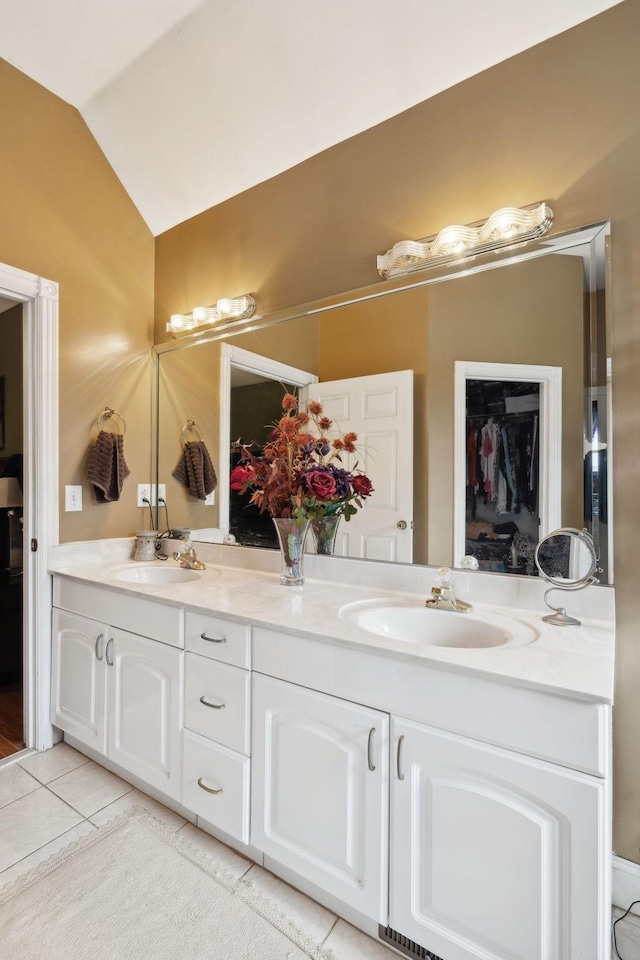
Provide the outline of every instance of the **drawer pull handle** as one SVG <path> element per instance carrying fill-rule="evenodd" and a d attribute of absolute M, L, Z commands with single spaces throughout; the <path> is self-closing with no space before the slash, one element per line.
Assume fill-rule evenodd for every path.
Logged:
<path fill-rule="evenodd" d="M 218 638 L 209 637 L 204 632 L 200 635 L 203 640 L 210 642 L 217 643 L 226 643 L 228 638 L 224 637 Z"/>
<path fill-rule="evenodd" d="M 376 768 L 372 758 L 372 751 L 373 737 L 375 733 L 376 728 L 372 727 L 369 732 L 368 739 L 367 755 L 369 771 L 373 772 Z"/>
<path fill-rule="evenodd" d="M 202 778 L 199 778 L 197 782 L 199 787 L 205 791 L 209 793 L 214 795 L 218 795 L 223 793 L 223 788 L 216 789 L 209 787 L 204 783 Z"/>
<path fill-rule="evenodd" d="M 100 661 L 104 658 L 104 650 L 102 654 L 99 653 L 100 644 L 104 639 L 104 633 L 100 633 L 97 637 L 95 643 L 95 655 L 97 660 Z"/>
<path fill-rule="evenodd" d="M 200 697 L 200 701 L 204 706 L 209 707 L 215 709 L 224 709 L 226 704 L 222 703 L 214 703 L 207 700 L 205 696 Z"/>
<path fill-rule="evenodd" d="M 405 736 L 401 735 L 398 740 L 397 751 L 397 764 L 396 762 L 397 770 L 397 776 L 398 780 L 402 781 L 405 779 L 405 775 L 401 771 L 401 751 Z"/>
<path fill-rule="evenodd" d="M 114 660 L 109 658 L 109 652 L 113 643 L 113 638 L 109 638 L 106 645 L 105 652 L 105 659 L 108 666 L 113 666 Z"/>

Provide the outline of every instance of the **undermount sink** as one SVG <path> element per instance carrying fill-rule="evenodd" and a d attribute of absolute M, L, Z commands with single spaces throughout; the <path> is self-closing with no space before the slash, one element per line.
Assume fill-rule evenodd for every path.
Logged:
<path fill-rule="evenodd" d="M 153 585 L 172 583 L 182 583 L 197 580 L 201 577 L 201 571 L 184 568 L 177 566 L 167 566 L 160 561 L 152 564 L 122 567 L 113 572 L 115 579 L 133 583 Z"/>
<path fill-rule="evenodd" d="M 480 614 L 445 611 L 425 607 L 424 601 L 407 599 L 403 600 L 376 599 L 367 601 L 359 601 L 343 606 L 339 612 L 341 619 L 375 635 L 409 643 L 427 646 L 462 648 L 483 648 L 503 646 L 522 646 L 535 641 L 537 634 L 533 628 L 522 622 L 493 612 L 484 611 Z"/>

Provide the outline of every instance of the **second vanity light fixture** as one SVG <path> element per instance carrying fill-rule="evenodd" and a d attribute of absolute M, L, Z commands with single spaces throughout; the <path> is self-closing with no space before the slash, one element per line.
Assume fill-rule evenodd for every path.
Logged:
<path fill-rule="evenodd" d="M 527 241 L 541 236 L 549 230 L 553 222 L 553 211 L 543 202 L 519 208 L 507 207 L 495 211 L 486 220 L 463 226 L 455 225 L 445 227 L 436 235 L 419 241 L 405 240 L 398 242 L 384 254 L 377 257 L 378 273 L 386 279 L 400 276 L 430 267 L 459 262 L 473 256 Z"/>
<path fill-rule="evenodd" d="M 187 334 L 197 331 L 200 327 L 212 324 L 248 319 L 256 312 L 256 302 L 252 295 L 248 294 L 237 298 L 220 298 L 214 306 L 203 307 L 199 306 L 194 308 L 191 314 L 173 314 L 166 326 L 166 330 L 175 336 L 179 334 Z"/>

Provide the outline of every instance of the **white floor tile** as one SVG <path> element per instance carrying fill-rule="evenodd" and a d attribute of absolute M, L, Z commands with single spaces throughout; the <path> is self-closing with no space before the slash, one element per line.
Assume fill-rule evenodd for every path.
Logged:
<path fill-rule="evenodd" d="M 39 789 L 5 806 L 0 809 L 0 871 L 14 864 L 79 823 L 83 818 L 43 786 Z"/>
<path fill-rule="evenodd" d="M 615 927 L 618 954 L 622 960 L 638 960 L 640 956 L 640 917 L 629 913 L 625 918 L 620 920 Z M 613 906 L 612 915 L 612 921 L 621 918 L 625 911 Z M 612 960 L 618 960 L 613 944 L 613 930 L 612 933 Z"/>
<path fill-rule="evenodd" d="M 208 856 L 217 864 L 225 869 L 235 878 L 239 878 L 251 868 L 252 862 L 247 860 L 235 851 L 192 824 L 188 823 L 179 830 L 178 836 L 184 839 Z"/>
<path fill-rule="evenodd" d="M 94 813 L 89 817 L 96 826 L 100 826 L 117 816 L 121 815 L 134 806 L 142 807 L 172 830 L 179 830 L 186 822 L 185 818 L 138 790 L 134 789 L 125 795 Z"/>
<path fill-rule="evenodd" d="M 398 954 L 378 941 L 374 940 L 344 921 L 340 919 L 325 942 L 324 947 L 333 950 L 337 960 L 398 960 Z"/>
<path fill-rule="evenodd" d="M 40 788 L 41 784 L 36 779 L 31 776 L 16 763 L 0 769 L 0 807 L 12 802 Z"/>
<path fill-rule="evenodd" d="M 95 827 L 88 821 L 84 820 L 76 826 L 62 834 L 54 840 L 44 845 L 34 852 L 0 873 L 0 889 L 6 884 L 10 883 L 27 873 L 72 843 L 94 831 Z"/>
<path fill-rule="evenodd" d="M 132 790 L 131 785 L 92 761 L 89 762 L 50 782 L 47 787 L 85 817 L 90 817 L 101 809 Z"/>
<path fill-rule="evenodd" d="M 336 917 L 325 908 L 259 866 L 254 864 L 245 879 L 253 884 L 255 888 L 274 904 L 301 930 L 311 939 L 317 943 L 322 943 L 335 922 Z"/>
<path fill-rule="evenodd" d="M 42 783 L 46 783 L 65 774 L 78 767 L 89 762 L 86 757 L 65 743 L 59 743 L 49 750 L 32 755 L 20 762 L 20 766 Z"/>

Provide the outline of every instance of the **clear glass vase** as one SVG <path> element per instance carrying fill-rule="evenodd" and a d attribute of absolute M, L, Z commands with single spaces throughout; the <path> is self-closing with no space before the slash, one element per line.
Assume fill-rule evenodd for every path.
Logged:
<path fill-rule="evenodd" d="M 304 583 L 303 562 L 305 541 L 309 527 L 309 521 L 304 521 L 303 526 L 298 526 L 295 519 L 289 518 L 272 518 L 277 532 L 282 562 L 281 566 L 280 583 L 284 585 L 298 585 Z"/>
<path fill-rule="evenodd" d="M 314 519 L 310 521 L 311 528 L 316 546 L 316 554 L 321 555 L 333 555 L 336 534 L 341 517 L 339 515 L 329 515 Z"/>

